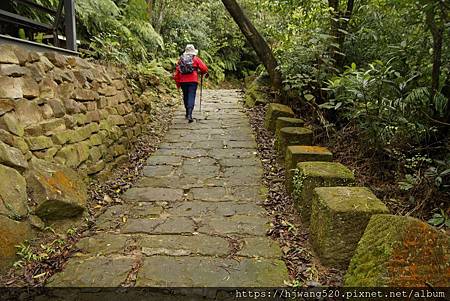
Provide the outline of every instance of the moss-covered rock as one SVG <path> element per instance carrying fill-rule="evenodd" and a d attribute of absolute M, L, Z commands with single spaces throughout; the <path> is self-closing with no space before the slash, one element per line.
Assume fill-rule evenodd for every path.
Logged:
<path fill-rule="evenodd" d="M 87 200 L 87 189 L 85 184 L 79 175 L 73 170 L 69 168 L 37 159 L 32 159 L 30 169 L 26 174 L 28 188 L 30 195 L 37 205 L 34 209 L 34 213 L 41 218 L 47 220 L 57 220 L 76 216 L 82 213 L 85 208 Z"/>
<path fill-rule="evenodd" d="M 12 168 L 0 164 L 0 215 L 4 215 L 9 216 L 15 218 L 21 218 L 27 215 L 28 211 L 27 204 L 27 196 L 26 192 L 27 186 L 25 179 L 19 172 Z M 3 235 L 2 230 L 0 227 L 0 236 Z"/>
<path fill-rule="evenodd" d="M 434 287 L 448 287 L 450 276 L 450 237 L 419 220 L 411 217 L 380 214 L 372 216 L 352 258 L 347 272 L 345 276 L 344 285 L 354 287 L 425 287 L 430 285 Z"/>
<path fill-rule="evenodd" d="M 18 245 L 27 239 L 31 238 L 31 228 L 28 222 L 21 222 L 13 220 L 5 216 L 0 215 L 0 228 L 1 232 L 0 239 L 0 272 L 6 270 L 9 266 L 15 260 L 16 256 L 16 245 Z"/>
<path fill-rule="evenodd" d="M 25 158 L 20 150 L 13 147 L 9 146 L 1 141 L 0 142 L 0 163 L 15 168 L 19 170 L 23 170 L 27 168 L 28 164 Z"/>
<path fill-rule="evenodd" d="M 10 112 L 0 117 L 0 129 L 3 129 L 12 133 L 17 136 L 22 137 L 24 134 L 24 127 L 22 123 L 18 120 L 15 113 L 14 112 Z"/>
<path fill-rule="evenodd" d="M 320 187 L 314 189 L 314 194 L 311 214 L 310 235 L 310 240 L 315 251 L 324 265 L 337 268 L 347 268 L 359 241 L 372 215 L 379 214 L 388 213 L 388 209 L 369 189 L 362 187 Z"/>
<path fill-rule="evenodd" d="M 293 183 L 294 171 L 298 163 L 308 161 L 316 161 L 327 162 L 331 161 L 333 156 L 331 152 L 327 148 L 318 146 L 294 145 L 287 147 L 285 158 L 286 178 L 286 185 L 289 192 L 293 192 Z"/>
<path fill-rule="evenodd" d="M 55 133 L 51 136 L 53 143 L 59 145 L 63 145 L 67 143 L 68 141 L 72 140 L 77 140 L 78 138 L 77 134 L 76 136 L 76 131 L 70 130 L 67 130 L 63 131 Z"/>
<path fill-rule="evenodd" d="M 38 136 L 36 137 L 26 137 L 25 140 L 26 141 L 28 145 L 30 150 L 34 151 L 41 150 L 49 148 L 53 146 L 53 142 L 51 138 L 46 136 Z"/>
<path fill-rule="evenodd" d="M 268 101 L 266 95 L 263 90 L 264 87 L 260 85 L 259 81 L 257 79 L 248 84 L 245 89 L 244 102 L 245 105 L 250 108 L 264 103 L 268 103 Z"/>
<path fill-rule="evenodd" d="M 276 137 L 275 143 L 275 147 L 281 157 L 284 159 L 286 154 L 286 150 L 288 146 L 295 145 L 311 145 L 312 143 L 313 133 L 310 129 L 302 127 L 286 127 L 279 130 Z"/>
<path fill-rule="evenodd" d="M 331 162 L 299 162 L 297 167 L 293 181 L 293 191 L 294 203 L 300 215 L 302 220 L 305 224 L 309 225 L 311 213 L 311 209 L 313 200 L 314 189 L 318 187 L 348 186 L 352 186 L 354 182 L 354 177 L 353 172 L 343 165 L 339 163 Z"/>
<path fill-rule="evenodd" d="M 327 149 L 327 148 L 319 146 L 299 145 L 292 145 L 287 147 L 286 155 L 285 159 L 286 169 L 294 169 L 298 163 L 308 161 L 314 161 L 329 162 L 332 160 L 333 156 L 332 152 Z"/>
<path fill-rule="evenodd" d="M 294 113 L 290 107 L 288 106 L 277 103 L 270 103 L 268 106 L 265 117 L 265 127 L 272 132 L 275 132 L 276 120 L 280 117 L 294 117 Z"/>
<path fill-rule="evenodd" d="M 299 118 L 285 117 L 278 117 L 275 123 L 275 135 L 278 135 L 278 133 L 281 128 L 290 127 L 303 127 L 305 122 L 304 121 L 304 120 Z"/>

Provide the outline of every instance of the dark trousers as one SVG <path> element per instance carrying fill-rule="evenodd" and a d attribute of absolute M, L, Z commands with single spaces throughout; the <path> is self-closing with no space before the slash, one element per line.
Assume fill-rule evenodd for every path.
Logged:
<path fill-rule="evenodd" d="M 181 83 L 181 87 L 183 94 L 183 98 L 185 109 L 186 107 L 187 112 L 192 113 L 193 110 L 195 105 L 195 101 L 197 88 L 198 84 L 196 83 Z"/>

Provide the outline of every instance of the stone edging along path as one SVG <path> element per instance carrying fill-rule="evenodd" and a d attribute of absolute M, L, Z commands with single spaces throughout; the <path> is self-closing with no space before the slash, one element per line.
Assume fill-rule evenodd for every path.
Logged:
<path fill-rule="evenodd" d="M 344 279 L 344 286 L 363 287 L 373 286 L 420 287 L 430 286 L 437 287 L 448 287 L 450 271 L 450 237 L 420 220 L 409 217 L 390 215 L 387 207 L 366 187 L 354 187 L 354 174 L 340 163 L 332 162 L 332 153 L 323 147 L 312 146 L 312 131 L 303 126 L 303 120 L 295 118 L 294 113 L 290 107 L 272 102 L 266 110 L 265 128 L 275 133 L 275 145 L 281 161 L 286 165 L 286 186 L 293 195 L 295 205 L 304 224 L 309 226 L 310 233 L 309 240 L 315 252 L 325 266 L 342 269 L 348 269 Z"/>
<path fill-rule="evenodd" d="M 239 98 L 235 91 L 206 91 L 203 101 L 203 114 L 195 113 L 202 118 L 191 124 L 186 123 L 182 108 L 178 111 L 171 127 L 159 149 L 148 160 L 141 180 L 123 195 L 124 204 L 113 206 L 97 218 L 95 235 L 81 239 L 77 246 L 80 251 L 68 261 L 63 270 L 49 279 L 48 286 L 89 287 L 115 286 L 206 287 L 228 286 L 261 287 L 284 286 L 289 277 L 279 246 L 265 235 L 269 228 L 269 218 L 260 204 L 264 201 L 261 163 L 256 154 L 256 144 L 246 116 L 238 102 Z"/>

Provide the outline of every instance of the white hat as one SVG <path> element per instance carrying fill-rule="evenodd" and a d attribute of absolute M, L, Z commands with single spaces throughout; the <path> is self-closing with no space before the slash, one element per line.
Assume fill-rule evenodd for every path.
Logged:
<path fill-rule="evenodd" d="M 185 49 L 185 50 L 184 54 L 187 55 L 196 55 L 198 54 L 198 50 L 196 49 L 195 49 L 194 45 L 190 44 L 188 44 Z"/>

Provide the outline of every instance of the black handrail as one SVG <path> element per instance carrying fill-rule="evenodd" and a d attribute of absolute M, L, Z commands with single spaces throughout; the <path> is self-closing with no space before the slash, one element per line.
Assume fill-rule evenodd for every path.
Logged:
<path fill-rule="evenodd" d="M 40 30 L 46 30 L 48 31 L 53 30 L 53 26 L 35 21 L 31 19 L 0 9 L 0 20 L 2 20 L 6 22 L 18 24 L 27 27 Z"/>
<path fill-rule="evenodd" d="M 16 24 L 32 29 L 44 31 L 53 33 L 53 35 L 55 46 L 59 46 L 60 42 L 58 38 L 58 31 L 63 28 L 62 23 L 63 7 L 64 9 L 64 18 L 66 41 L 67 48 L 75 52 L 77 47 L 76 42 L 76 37 L 74 0 L 59 0 L 59 2 L 57 10 L 45 7 L 30 0 L 9 0 L 26 5 L 44 12 L 53 16 L 54 16 L 53 24 L 44 24 L 8 11 L 0 9 L 0 21 Z"/>

